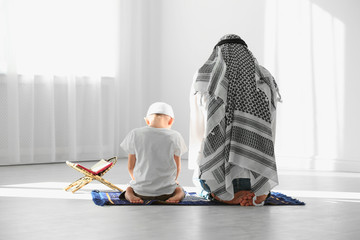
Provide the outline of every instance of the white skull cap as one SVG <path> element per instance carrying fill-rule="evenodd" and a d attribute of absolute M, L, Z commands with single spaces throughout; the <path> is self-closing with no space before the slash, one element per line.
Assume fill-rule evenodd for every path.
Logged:
<path fill-rule="evenodd" d="M 147 116 L 151 115 L 152 114 L 164 114 L 170 116 L 172 118 L 174 118 L 174 113 L 172 108 L 169 104 L 162 102 L 156 102 L 152 104 L 151 104 L 147 112 Z"/>

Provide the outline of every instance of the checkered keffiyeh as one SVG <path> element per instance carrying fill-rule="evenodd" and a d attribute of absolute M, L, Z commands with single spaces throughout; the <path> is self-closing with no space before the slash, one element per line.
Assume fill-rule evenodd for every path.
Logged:
<path fill-rule="evenodd" d="M 199 178 L 205 181 L 215 195 L 224 200 L 231 200 L 234 196 L 232 180 L 237 177 L 237 171 L 249 171 L 252 191 L 257 195 L 266 194 L 278 183 L 277 171 L 274 153 L 275 123 L 276 104 L 278 100 L 278 90 L 275 80 L 267 70 L 258 64 L 244 41 L 236 35 L 226 35 L 217 44 L 208 60 L 198 71 L 193 86 L 195 93 L 207 96 L 205 123 L 206 127 L 202 146 L 198 158 Z"/>

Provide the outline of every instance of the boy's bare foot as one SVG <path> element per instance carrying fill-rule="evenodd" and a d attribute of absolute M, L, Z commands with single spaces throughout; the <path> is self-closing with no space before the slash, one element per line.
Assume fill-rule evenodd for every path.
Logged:
<path fill-rule="evenodd" d="M 185 196 L 185 194 L 182 189 L 183 188 L 177 187 L 174 192 L 174 195 L 168 199 L 167 198 L 166 202 L 171 203 L 179 203 Z"/>
<path fill-rule="evenodd" d="M 140 204 L 143 203 L 143 200 L 135 195 L 135 194 L 132 188 L 130 187 L 129 186 L 126 190 L 125 195 L 126 200 L 127 200 L 132 203 Z"/>

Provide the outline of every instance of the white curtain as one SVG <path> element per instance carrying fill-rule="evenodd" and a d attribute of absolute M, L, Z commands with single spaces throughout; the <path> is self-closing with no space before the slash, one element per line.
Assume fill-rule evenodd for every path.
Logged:
<path fill-rule="evenodd" d="M 68 160 L 83 160 L 96 159 L 100 157 L 113 155 L 116 151 L 114 130 L 115 120 L 114 78 L 78 77 L 43 76 L 1 75 L 0 80 L 1 88 L 1 115 L 0 119 L 1 129 L 1 164 L 52 162 Z"/>
<path fill-rule="evenodd" d="M 142 73 L 145 66 L 141 61 L 145 58 L 142 49 L 145 36 L 141 36 L 148 25 L 145 13 L 150 5 L 141 1 L 93 0 L 0 0 L 0 165 L 71 161 L 91 160 L 123 154 L 119 147 L 119 143 L 129 129 L 141 123 L 144 98 L 142 94 Z"/>

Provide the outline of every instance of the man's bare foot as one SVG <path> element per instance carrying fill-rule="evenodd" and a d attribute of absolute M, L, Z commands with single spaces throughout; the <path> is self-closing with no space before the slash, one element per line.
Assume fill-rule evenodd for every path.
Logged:
<path fill-rule="evenodd" d="M 127 200 L 132 203 L 140 204 L 143 203 L 143 200 L 135 195 L 135 194 L 132 188 L 130 187 L 129 186 L 126 190 L 125 195 L 126 200 Z"/>
<path fill-rule="evenodd" d="M 251 206 L 252 204 L 252 200 L 255 195 L 255 194 L 250 192 L 250 193 L 244 196 L 239 200 L 239 204 L 242 206 Z"/>
<path fill-rule="evenodd" d="M 223 202 L 227 204 L 236 205 L 241 205 L 241 202 L 243 198 L 252 194 L 254 194 L 249 191 L 239 191 L 234 194 L 234 198 L 231 200 L 222 200 L 212 193 L 210 194 L 217 200 Z"/>
<path fill-rule="evenodd" d="M 253 197 L 255 196 L 252 192 L 252 194 L 247 195 L 243 197 L 240 201 L 240 205 L 243 206 L 254 206 L 253 201 Z M 256 204 L 260 204 L 266 200 L 267 195 L 260 195 L 262 196 L 257 196 L 255 202 Z"/>
<path fill-rule="evenodd" d="M 185 196 L 185 194 L 182 189 L 183 188 L 177 187 L 174 192 L 174 195 L 168 199 L 167 198 L 166 202 L 171 203 L 179 203 Z"/>

